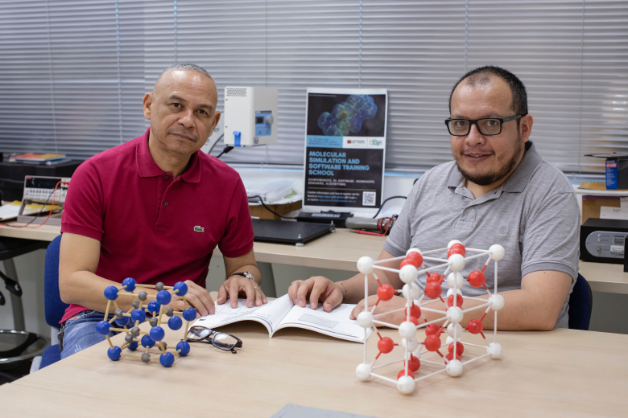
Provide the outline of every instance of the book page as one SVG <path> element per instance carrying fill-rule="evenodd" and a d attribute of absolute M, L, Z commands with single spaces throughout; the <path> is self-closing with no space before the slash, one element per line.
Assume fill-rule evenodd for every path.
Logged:
<path fill-rule="evenodd" d="M 271 335 L 283 318 L 293 305 L 287 294 L 284 297 L 270 301 L 267 304 L 260 307 L 255 306 L 251 308 L 246 307 L 246 299 L 238 299 L 238 308 L 232 309 L 229 301 L 222 305 L 216 305 L 216 310 L 215 314 L 202 317 L 194 322 L 192 326 L 201 326 L 212 329 L 225 325 L 246 320 L 252 320 L 262 323 L 268 330 Z"/>
<path fill-rule="evenodd" d="M 277 329 L 289 327 L 294 327 L 306 329 L 321 333 L 333 337 L 356 342 L 363 342 L 365 338 L 365 330 L 357 324 L 357 321 L 349 319 L 349 315 L 356 305 L 350 304 L 342 304 L 329 313 L 324 311 L 322 302 L 316 310 L 306 307 L 302 308 L 295 305 L 282 320 Z M 367 329 L 366 338 L 370 335 L 371 329 Z"/>

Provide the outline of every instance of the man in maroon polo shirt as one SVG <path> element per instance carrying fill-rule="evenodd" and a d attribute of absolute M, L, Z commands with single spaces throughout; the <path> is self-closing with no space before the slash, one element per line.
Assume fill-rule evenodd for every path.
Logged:
<path fill-rule="evenodd" d="M 214 314 L 214 302 L 205 288 L 205 280 L 213 250 L 218 246 L 224 257 L 227 279 L 219 290 L 217 304 L 223 304 L 229 297 L 232 306 L 236 306 L 239 293 L 247 297 L 247 306 L 260 306 L 268 301 L 260 289 L 261 278 L 253 252 L 253 232 L 246 193 L 238 173 L 222 162 L 199 151 L 220 119 L 220 112 L 216 111 L 217 95 L 215 83 L 205 70 L 193 64 L 178 64 L 165 70 L 157 81 L 152 92 L 144 96 L 144 114 L 151 126 L 144 135 L 86 160 L 75 172 L 67 196 L 62 220 L 59 285 L 62 300 L 70 305 L 61 321 L 63 325 L 62 359 L 105 339 L 94 329 L 106 308 L 105 287 L 121 283 L 127 277 L 133 277 L 138 283 L 171 285 L 184 280 L 189 289 L 185 299 L 202 315 Z M 169 306 L 177 310 L 183 310 L 183 301 L 175 296 Z M 121 309 L 129 310 L 133 301 L 122 298 L 117 301 Z"/>

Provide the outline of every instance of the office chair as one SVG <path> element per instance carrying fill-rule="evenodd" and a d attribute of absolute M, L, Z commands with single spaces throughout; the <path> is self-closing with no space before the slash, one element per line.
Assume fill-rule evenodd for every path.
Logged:
<path fill-rule="evenodd" d="M 588 330 L 589 328 L 592 310 L 592 292 L 589 284 L 582 275 L 579 274 L 569 299 L 568 306 L 569 306 L 568 313 L 569 314 L 568 323 L 569 329 Z"/>
<path fill-rule="evenodd" d="M 41 357 L 34 358 L 31 368 L 31 373 L 47 366 L 60 360 L 60 356 L 59 341 L 57 335 L 59 328 L 59 323 L 66 309 L 69 305 L 62 302 L 60 298 L 59 283 L 59 255 L 61 236 L 60 234 L 51 241 L 46 252 L 45 259 L 44 285 L 45 295 L 45 315 L 46 323 L 51 326 L 51 346 L 46 348 Z"/>
<path fill-rule="evenodd" d="M 0 330 L 0 339 L 3 349 L 0 353 L 0 363 L 3 368 L 9 368 L 16 367 L 25 361 L 29 360 L 41 352 L 46 343 L 44 339 L 35 333 L 27 332 L 25 328 L 24 311 L 21 297 L 22 289 L 19 283 L 13 258 L 46 247 L 49 243 L 42 241 L 2 237 L 0 241 L 0 259 L 4 265 L 6 274 L 0 272 L 0 277 L 3 281 L 11 299 L 14 325 L 14 329 L 8 330 Z M 5 304 L 5 297 L 0 295 L 0 306 Z"/>

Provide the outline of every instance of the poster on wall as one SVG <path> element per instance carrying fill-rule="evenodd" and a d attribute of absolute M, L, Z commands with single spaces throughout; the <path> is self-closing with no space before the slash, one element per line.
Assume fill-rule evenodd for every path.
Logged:
<path fill-rule="evenodd" d="M 304 210 L 312 212 L 331 210 L 337 212 L 352 212 L 356 214 L 374 214 L 381 205 L 382 197 L 387 125 L 387 89 L 349 89 L 307 88 L 306 120 L 306 134 L 304 188 Z"/>

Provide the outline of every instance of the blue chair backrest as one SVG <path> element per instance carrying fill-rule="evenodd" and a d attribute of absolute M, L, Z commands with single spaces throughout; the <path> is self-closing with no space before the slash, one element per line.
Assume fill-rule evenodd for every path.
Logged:
<path fill-rule="evenodd" d="M 45 291 L 45 317 L 48 325 L 59 328 L 59 322 L 63 316 L 66 309 L 69 305 L 62 302 L 60 298 L 59 283 L 59 258 L 61 234 L 53 239 L 47 249 L 45 257 L 44 287 Z"/>
<path fill-rule="evenodd" d="M 568 319 L 569 329 L 588 330 L 589 328 L 592 309 L 592 292 L 588 283 L 582 275 L 578 274 L 578 277 L 570 296 L 569 303 Z"/>

